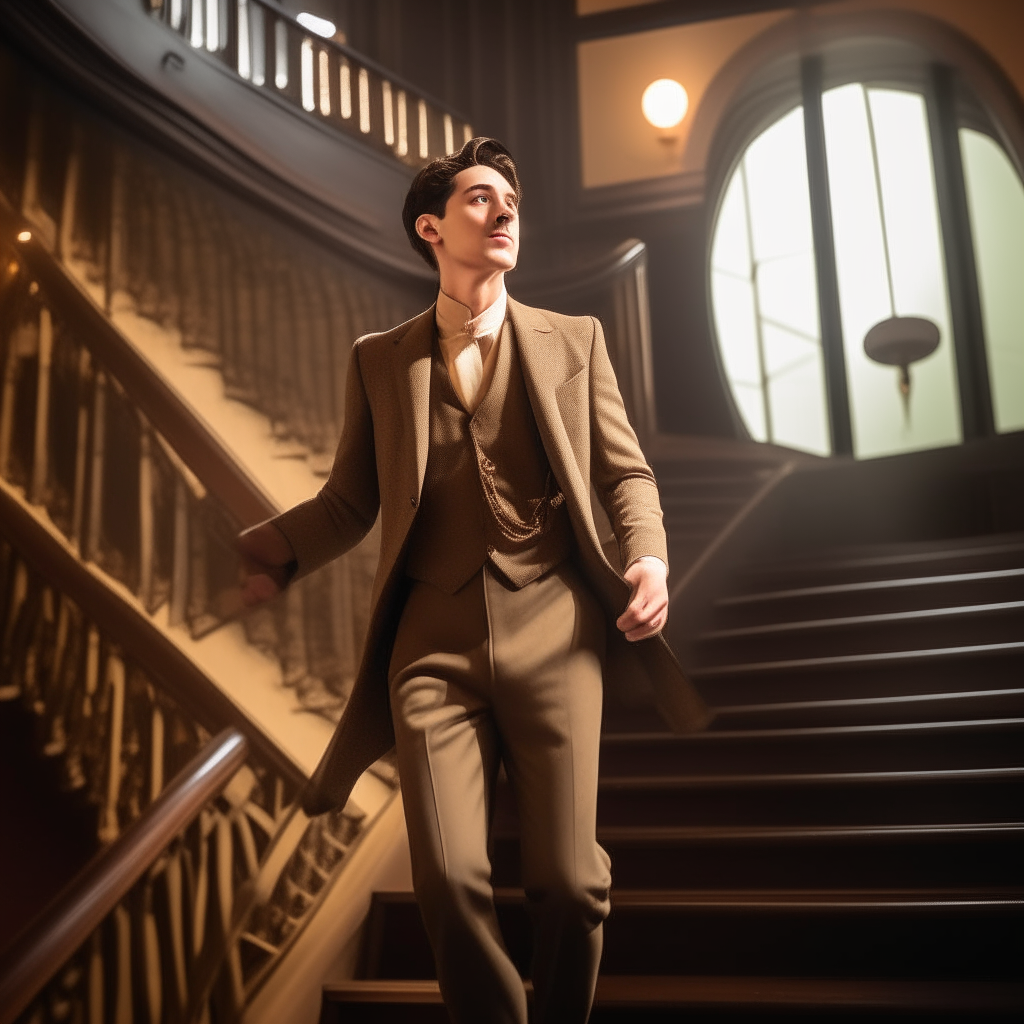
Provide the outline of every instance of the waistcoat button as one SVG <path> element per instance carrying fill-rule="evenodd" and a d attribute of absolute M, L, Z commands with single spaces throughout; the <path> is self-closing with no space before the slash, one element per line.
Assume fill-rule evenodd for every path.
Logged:
<path fill-rule="evenodd" d="M 411 495 L 410 499 L 411 507 L 416 508 L 418 503 L 416 497 Z"/>

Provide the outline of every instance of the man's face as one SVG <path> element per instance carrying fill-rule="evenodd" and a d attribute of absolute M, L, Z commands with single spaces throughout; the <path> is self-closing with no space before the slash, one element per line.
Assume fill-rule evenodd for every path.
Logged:
<path fill-rule="evenodd" d="M 448 200 L 443 219 L 426 213 L 417 219 L 417 228 L 422 236 L 434 244 L 434 251 L 442 271 L 448 263 L 453 269 L 487 271 L 510 271 L 516 266 L 519 244 L 519 228 L 517 200 L 511 185 L 497 170 L 486 166 L 473 166 L 458 173 L 454 181 L 454 192 Z"/>

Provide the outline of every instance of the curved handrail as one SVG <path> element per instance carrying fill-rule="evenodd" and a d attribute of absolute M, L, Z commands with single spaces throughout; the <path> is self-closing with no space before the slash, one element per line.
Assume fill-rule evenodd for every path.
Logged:
<path fill-rule="evenodd" d="M 554 297 L 564 298 L 568 294 L 581 291 L 589 291 L 608 282 L 624 272 L 627 268 L 645 255 L 647 248 L 645 242 L 631 237 L 597 258 L 581 264 L 574 264 L 560 272 L 545 275 L 542 279 L 520 278 L 517 274 L 513 282 L 513 290 L 519 291 L 521 286 L 522 293 L 532 303 Z"/>
<path fill-rule="evenodd" d="M 31 223 L 15 212 L 0 195 L 0 235 L 18 239 L 19 254 L 45 293 L 54 311 L 75 324 L 76 334 L 117 379 L 119 384 L 212 495 L 242 524 L 251 525 L 279 512 L 275 502 L 244 469 L 182 398 L 169 386 L 71 278 L 38 237 Z M 18 237 L 27 232 L 29 237 L 23 241 Z"/>
<path fill-rule="evenodd" d="M 0 1024 L 12 1024 L 54 972 L 80 947 L 146 871 L 164 848 L 192 821 L 206 803 L 218 794 L 245 762 L 248 752 L 247 741 L 237 729 L 227 728 L 209 741 L 184 767 L 144 814 L 110 846 L 99 853 L 23 934 L 17 945 L 20 951 L 0 977 Z"/>

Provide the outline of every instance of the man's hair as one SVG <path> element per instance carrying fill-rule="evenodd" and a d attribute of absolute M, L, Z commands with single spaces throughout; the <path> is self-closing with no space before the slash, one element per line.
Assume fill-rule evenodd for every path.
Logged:
<path fill-rule="evenodd" d="M 517 205 L 521 198 L 521 188 L 514 159 L 502 143 L 492 138 L 478 137 L 467 142 L 459 152 L 433 161 L 421 169 L 414 179 L 407 194 L 402 215 L 404 226 L 411 244 L 432 269 L 438 269 L 432 246 L 417 233 L 415 225 L 418 218 L 424 214 L 431 214 L 443 219 L 447 202 L 454 192 L 456 174 L 473 166 L 488 166 L 499 172 L 510 184 L 515 193 Z"/>

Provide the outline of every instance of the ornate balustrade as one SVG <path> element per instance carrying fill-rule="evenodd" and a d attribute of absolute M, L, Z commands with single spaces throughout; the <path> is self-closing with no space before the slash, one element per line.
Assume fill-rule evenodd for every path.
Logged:
<path fill-rule="evenodd" d="M 160 646 L 162 638 L 136 606 L 111 592 L 52 528 L 31 514 L 5 484 L 0 499 L 0 556 L 0 634 L 3 638 L 0 699 L 20 701 L 35 718 L 40 756 L 59 760 L 64 784 L 97 810 L 98 837 L 107 850 L 46 912 L 0 968 L 0 1023 L 47 1024 L 68 1021 L 176 1022 L 235 1019 L 311 916 L 370 820 L 352 801 L 343 811 L 310 820 L 294 804 L 304 777 L 218 695 L 214 685 Z M 213 730 L 229 726 L 247 735 L 228 772 L 210 793 L 200 789 L 167 841 L 153 847 L 152 828 L 168 830 L 155 805 L 169 785 L 208 741 Z M 377 771 L 393 787 L 395 775 L 382 766 Z M 113 850 L 130 839 L 131 857 Z M 101 923 L 95 926 L 97 900 L 104 904 Z"/>
<path fill-rule="evenodd" d="M 454 152 L 474 136 L 467 121 L 410 84 L 333 39 L 327 39 L 307 29 L 277 5 L 258 0 L 142 0 L 151 13 L 198 51 L 205 52 L 264 93 L 288 102 L 322 124 L 353 135 L 415 168 L 432 159 Z"/>
<path fill-rule="evenodd" d="M 112 325 L 112 312 L 128 308 L 177 339 L 187 357 L 218 368 L 226 396 L 242 400 L 268 417 L 277 443 L 325 474 L 344 418 L 344 382 L 350 342 L 360 334 L 402 321 L 430 301 L 422 283 L 324 249 L 82 109 L 27 72 L 10 54 L 0 50 L 0 78 L 27 88 L 28 104 L 11 89 L 0 92 L 0 189 L 28 222 L 5 215 L 0 333 L 7 384 L 0 396 L 0 473 L 24 489 L 27 500 L 41 504 L 82 554 L 132 591 L 166 624 L 184 623 L 199 637 L 238 611 L 231 603 L 236 568 L 229 543 L 235 531 L 278 509 Z M 356 672 L 377 556 L 374 535 L 352 553 L 297 586 L 273 606 L 249 613 L 243 620 L 250 642 L 274 654 L 305 706 L 336 719 Z M 85 277 L 99 297 L 99 310 L 74 283 Z M 12 241 L 20 226 L 32 229 L 30 243 Z"/>

